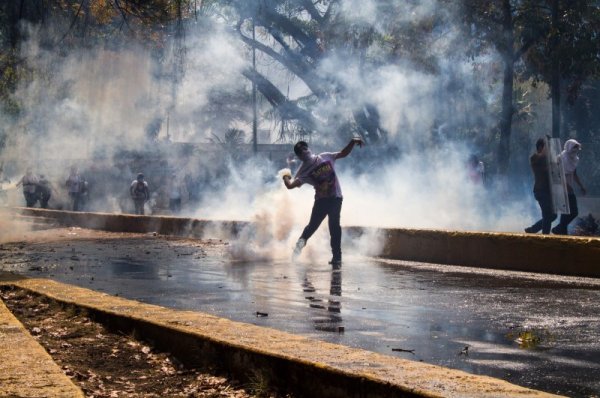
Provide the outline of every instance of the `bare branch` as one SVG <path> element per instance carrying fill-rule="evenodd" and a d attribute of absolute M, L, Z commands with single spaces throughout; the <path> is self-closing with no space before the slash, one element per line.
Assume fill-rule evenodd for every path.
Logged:
<path fill-rule="evenodd" d="M 288 100 L 282 92 L 274 85 L 258 72 L 251 68 L 247 68 L 241 73 L 247 78 L 256 84 L 256 87 L 272 106 L 277 109 L 281 116 L 286 119 L 297 120 L 305 127 L 310 130 L 315 130 L 315 120 L 309 112 L 299 107 L 293 102 Z"/>
<path fill-rule="evenodd" d="M 123 23 L 131 30 L 127 17 L 127 13 L 125 9 L 121 6 L 119 0 L 114 0 L 114 5 L 119 11 L 123 18 Z M 119 29 L 120 30 L 123 24 L 122 23 Z"/>
<path fill-rule="evenodd" d="M 314 74 L 310 65 L 306 65 L 306 63 L 290 49 L 286 45 L 284 49 L 291 59 L 279 53 L 267 46 L 244 35 L 239 28 L 240 24 L 238 24 L 238 28 L 237 30 L 242 40 L 243 41 L 250 46 L 255 48 L 269 56 L 278 62 L 292 72 L 299 78 L 318 96 L 322 96 L 326 95 L 318 79 Z"/>
<path fill-rule="evenodd" d="M 323 20 L 323 17 L 317 9 L 313 3 L 312 0 L 302 0 L 301 2 L 302 4 L 313 19 L 317 20 L 320 24 Z"/>
<path fill-rule="evenodd" d="M 76 23 L 84 3 L 87 0 L 82 0 L 80 3 L 76 13 L 67 31 L 59 41 L 58 44 L 62 43 L 72 30 L 74 27 Z"/>

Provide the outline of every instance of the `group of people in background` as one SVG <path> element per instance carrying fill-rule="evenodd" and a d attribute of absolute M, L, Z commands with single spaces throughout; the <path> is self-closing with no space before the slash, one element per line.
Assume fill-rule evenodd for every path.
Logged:
<path fill-rule="evenodd" d="M 539 138 L 536 143 L 536 151 L 530 158 L 530 163 L 534 178 L 534 186 L 533 190 L 534 196 L 539 205 L 543 217 L 529 227 L 525 228 L 525 233 L 536 233 L 541 231 L 544 234 L 552 233 L 558 235 L 568 235 L 568 225 L 578 216 L 578 205 L 574 185 L 577 184 L 584 196 L 586 194 L 586 190 L 577 174 L 577 168 L 579 161 L 579 154 L 582 149 L 582 145 L 574 139 L 570 139 L 565 142 L 564 147 L 559 156 L 559 162 L 564 172 L 568 197 L 569 210 L 569 214 L 561 214 L 559 222 L 556 226 L 552 227 L 553 222 L 558 217 L 553 203 L 549 167 L 549 146 L 545 138 Z"/>
<path fill-rule="evenodd" d="M 44 174 L 35 175 L 31 168 L 27 168 L 24 176 L 16 184 L 17 187 L 23 186 L 23 193 L 27 207 L 35 207 L 39 200 L 40 207 L 46 209 L 50 200 L 55 193 L 56 195 L 56 190 Z M 79 173 L 76 167 L 73 167 L 65 183 L 71 202 L 71 209 L 74 211 L 82 211 L 88 191 L 88 183 Z"/>
<path fill-rule="evenodd" d="M 16 187 L 23 186 L 23 192 L 27 207 L 34 207 L 38 200 L 41 208 L 48 208 L 48 203 L 53 193 L 53 189 L 50 183 L 43 174 L 36 176 L 29 167 L 25 175 L 17 182 Z"/>
<path fill-rule="evenodd" d="M 48 180 L 43 174 L 38 175 L 34 174 L 31 168 L 27 168 L 25 175 L 17 182 L 16 187 L 22 186 L 26 207 L 35 207 L 39 201 L 40 208 L 48 208 L 48 204 L 53 195 L 56 197 L 58 193 Z M 79 171 L 77 167 L 73 166 L 64 184 L 65 189 L 69 199 L 68 209 L 74 211 L 84 211 L 88 202 L 90 190 L 90 183 Z M 133 214 L 144 215 L 151 197 L 148 183 L 145 179 L 143 173 L 138 173 L 136 179 L 129 185 L 129 196 L 132 202 Z M 171 213 L 176 214 L 181 211 L 182 203 L 189 194 L 181 180 L 174 173 L 169 176 L 163 189 L 163 194 L 168 196 L 168 206 Z"/>
<path fill-rule="evenodd" d="M 569 225 L 578 215 L 578 205 L 574 187 L 578 186 L 584 196 L 587 192 L 577 173 L 577 168 L 579 161 L 579 154 L 582 149 L 582 145 L 574 139 L 567 140 L 562 151 L 559 156 L 559 162 L 564 172 L 568 197 L 569 210 L 568 214 L 561 214 L 559 223 L 552 228 L 552 224 L 558 217 L 553 203 L 549 167 L 549 144 L 545 138 L 539 138 L 536 143 L 536 151 L 530 158 L 530 164 L 534 177 L 533 194 L 540 208 L 542 217 L 533 224 L 525 229 L 525 233 L 535 233 L 567 235 Z M 22 186 L 25 200 L 27 207 L 33 207 L 39 202 L 40 208 L 48 208 L 48 203 L 56 191 L 43 174 L 35 175 L 29 167 L 25 174 L 17 183 L 17 187 Z M 81 175 L 76 167 L 72 167 L 64 185 L 67 190 L 70 201 L 70 209 L 74 211 L 80 211 L 84 210 L 89 193 L 89 182 Z M 129 185 L 129 195 L 132 201 L 135 214 L 145 215 L 144 209 L 151 197 L 149 187 L 143 173 L 138 173 L 136 179 Z M 173 172 L 168 179 L 163 189 L 168 197 L 169 209 L 173 215 L 180 212 L 183 198 L 189 196 L 182 183 Z M 468 165 L 468 176 L 473 183 L 484 185 L 485 179 L 485 169 L 483 163 L 474 155 L 469 158 Z"/>

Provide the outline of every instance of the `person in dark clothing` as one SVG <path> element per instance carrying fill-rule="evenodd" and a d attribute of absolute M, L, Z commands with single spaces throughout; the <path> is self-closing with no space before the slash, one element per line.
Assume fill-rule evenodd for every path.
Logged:
<path fill-rule="evenodd" d="M 540 231 L 544 234 L 549 234 L 551 229 L 552 222 L 557 218 L 552 201 L 549 173 L 546 140 L 543 138 L 539 138 L 536 143 L 536 152 L 530 158 L 530 163 L 534 176 L 534 186 L 533 190 L 534 196 L 540 207 L 543 218 L 539 220 L 530 227 L 525 228 L 525 233 L 536 233 Z"/>
<path fill-rule="evenodd" d="M 84 179 L 79 173 L 77 167 L 73 166 L 67 179 L 65 184 L 68 189 L 69 195 L 71 199 L 72 205 L 72 211 L 81 211 L 82 207 L 82 193 L 84 190 Z"/>
<path fill-rule="evenodd" d="M 26 173 L 17 183 L 16 185 L 18 188 L 21 184 L 23 187 L 23 193 L 26 203 L 26 207 L 34 207 L 39 197 L 36 194 L 36 189 L 38 182 L 37 176 L 35 176 L 30 168 L 27 168 Z"/>
<path fill-rule="evenodd" d="M 48 209 L 48 203 L 51 197 L 52 193 L 52 187 L 49 181 L 45 177 L 44 175 L 40 175 L 38 183 L 36 187 L 36 193 L 40 203 L 40 207 L 44 209 Z"/>
<path fill-rule="evenodd" d="M 309 223 L 304 229 L 296 244 L 294 251 L 294 256 L 298 256 L 308 240 L 318 228 L 327 215 L 330 234 L 330 242 L 333 256 L 330 262 L 334 268 L 340 268 L 342 261 L 340 216 L 342 204 L 342 191 L 334 167 L 335 161 L 349 155 L 356 144 L 362 147 L 363 141 L 359 138 L 354 138 L 340 152 L 326 152 L 315 155 L 311 153 L 306 142 L 300 140 L 294 147 L 294 151 L 297 157 L 303 162 L 292 180 L 291 174 L 282 175 L 286 188 L 291 189 L 299 187 L 306 183 L 312 185 L 315 189 L 315 199 Z"/>
<path fill-rule="evenodd" d="M 144 180 L 144 176 L 142 173 L 138 173 L 136 181 L 135 179 L 130 186 L 130 194 L 132 199 L 134 203 L 135 210 L 135 214 L 144 215 L 144 206 L 145 202 L 149 200 L 150 196 L 147 182 Z"/>

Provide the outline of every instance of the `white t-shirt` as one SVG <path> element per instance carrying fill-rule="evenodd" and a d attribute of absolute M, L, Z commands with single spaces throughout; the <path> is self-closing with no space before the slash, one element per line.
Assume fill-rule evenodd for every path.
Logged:
<path fill-rule="evenodd" d="M 335 197 L 342 198 L 341 188 L 334 168 L 336 157 L 340 152 L 326 152 L 317 155 L 308 160 L 303 162 L 297 172 L 295 178 L 304 184 L 305 183 L 312 185 L 315 189 L 315 199 L 330 198 Z"/>

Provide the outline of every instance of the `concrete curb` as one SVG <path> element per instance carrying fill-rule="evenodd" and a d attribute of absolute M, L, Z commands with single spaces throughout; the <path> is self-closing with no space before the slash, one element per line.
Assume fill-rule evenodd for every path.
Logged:
<path fill-rule="evenodd" d="M 520 234 L 421 230 L 389 229 L 384 231 L 385 241 L 382 257 L 432 263 L 459 265 L 486 268 L 575 276 L 600 277 L 600 238 Z"/>
<path fill-rule="evenodd" d="M 62 371 L 40 344 L 36 341 L 0 300 L 0 397 L 46 397 L 83 398 L 84 394 Z"/>
<path fill-rule="evenodd" d="M 576 237 L 507 233 L 464 232 L 439 230 L 387 229 L 352 227 L 344 227 L 344 233 L 351 237 L 374 236 L 383 243 L 380 257 L 392 259 L 487 268 L 576 276 L 600 278 L 600 237 Z M 119 232 L 136 232 L 141 233 L 156 232 L 160 234 L 186 236 L 202 238 L 230 239 L 236 237 L 242 230 L 253 227 L 253 223 L 236 221 L 217 221 L 158 216 L 142 216 L 96 213 L 82 213 L 37 209 L 17 208 L 22 215 L 50 218 L 63 225 Z"/>
<path fill-rule="evenodd" d="M 259 375 L 271 385 L 293 392 L 296 396 L 343 397 L 511 397 L 549 397 L 554 395 L 517 386 L 491 377 L 474 375 L 433 365 L 401 359 L 371 352 L 314 340 L 272 329 L 237 322 L 198 312 L 172 310 L 158 306 L 145 304 L 45 279 L 27 279 L 0 275 L 0 285 L 13 286 L 46 296 L 61 303 L 84 309 L 100 321 L 126 333 L 134 332 L 142 338 L 151 341 L 159 348 L 173 353 L 178 359 L 191 366 L 206 365 L 216 366 L 243 381 Z M 6 362 L 3 354 L 1 360 Z"/>
<path fill-rule="evenodd" d="M 15 208 L 23 216 L 41 217 L 54 220 L 63 226 L 76 226 L 84 228 L 117 232 L 144 233 L 154 232 L 164 235 L 186 236 L 200 238 L 207 236 L 223 239 L 228 239 L 239 234 L 242 229 L 250 227 L 252 223 L 239 221 L 216 221 L 164 216 L 146 216 L 122 214 L 79 212 L 52 210 L 33 208 Z"/>

